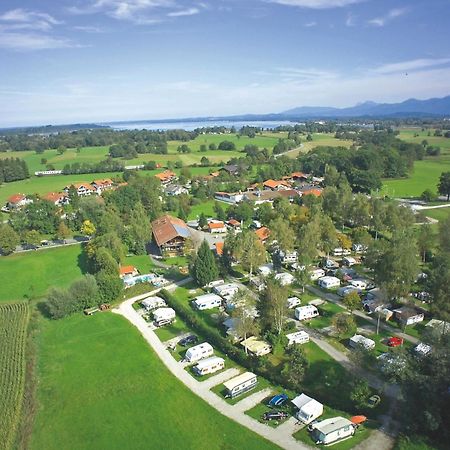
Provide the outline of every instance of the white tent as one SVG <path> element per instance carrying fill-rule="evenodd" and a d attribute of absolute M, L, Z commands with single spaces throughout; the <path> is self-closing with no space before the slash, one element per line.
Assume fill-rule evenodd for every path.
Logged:
<path fill-rule="evenodd" d="M 323 414 L 323 406 L 321 403 L 305 394 L 301 394 L 292 400 L 292 402 L 298 410 L 296 414 L 297 419 L 306 424 L 308 424 Z"/>

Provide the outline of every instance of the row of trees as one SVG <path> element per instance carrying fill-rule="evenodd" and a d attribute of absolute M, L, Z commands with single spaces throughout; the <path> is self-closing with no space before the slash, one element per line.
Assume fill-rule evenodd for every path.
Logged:
<path fill-rule="evenodd" d="M 6 158 L 4 159 L 0 159 L 0 184 L 4 182 L 11 182 L 25 179 L 30 177 L 28 167 L 25 161 L 19 158 Z"/>

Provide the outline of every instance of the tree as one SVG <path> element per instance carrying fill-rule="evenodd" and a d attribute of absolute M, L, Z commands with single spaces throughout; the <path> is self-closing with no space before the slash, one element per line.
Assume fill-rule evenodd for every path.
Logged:
<path fill-rule="evenodd" d="M 431 202 L 435 200 L 436 198 L 436 196 L 434 192 L 430 189 L 425 189 L 427 190 L 423 191 L 420 197 L 421 199 L 422 200 L 426 202 Z"/>
<path fill-rule="evenodd" d="M 287 353 L 289 358 L 288 362 L 283 365 L 282 374 L 286 381 L 289 386 L 290 387 L 295 390 L 300 390 L 302 387 L 302 382 L 309 366 L 309 362 L 300 346 L 293 345 L 288 348 Z"/>
<path fill-rule="evenodd" d="M 286 319 L 287 311 L 287 304 L 288 292 L 278 281 L 273 278 L 269 278 L 266 282 L 266 287 L 258 303 L 258 310 L 260 314 L 262 326 L 266 330 L 274 330 L 279 336 L 281 333 Z"/>
<path fill-rule="evenodd" d="M 361 302 L 361 299 L 357 291 L 353 290 L 344 295 L 343 302 L 346 307 L 351 313 L 360 306 Z"/>
<path fill-rule="evenodd" d="M 69 294 L 71 301 L 75 303 L 76 310 L 80 311 L 86 308 L 94 306 L 100 304 L 100 295 L 98 286 L 96 280 L 94 276 L 88 274 L 82 278 L 73 282 L 69 289 Z"/>
<path fill-rule="evenodd" d="M 113 257 L 109 251 L 104 247 L 98 247 L 95 252 L 92 259 L 92 268 L 94 272 L 98 272 L 102 271 L 112 275 L 118 275 L 119 271 L 119 266 L 117 262 Z"/>
<path fill-rule="evenodd" d="M 58 288 L 51 288 L 47 295 L 46 306 L 48 313 L 53 319 L 59 319 L 64 317 L 74 312 L 75 312 L 74 303 L 68 291 L 64 289 Z"/>
<path fill-rule="evenodd" d="M 350 315 L 344 312 L 334 315 L 332 322 L 339 336 L 343 336 L 348 335 L 355 331 L 356 331 L 356 324 L 354 318 Z"/>
<path fill-rule="evenodd" d="M 132 240 L 130 250 L 136 254 L 141 255 L 146 253 L 146 244 L 150 241 L 152 232 L 150 220 L 141 202 L 136 203 L 130 215 L 128 228 L 129 234 Z"/>
<path fill-rule="evenodd" d="M 197 254 L 191 267 L 191 275 L 199 286 L 204 286 L 218 278 L 218 270 L 214 256 L 206 240 L 204 240 L 201 244 L 198 250 Z"/>
<path fill-rule="evenodd" d="M 87 236 L 91 236 L 95 234 L 96 230 L 96 228 L 94 224 L 89 220 L 84 220 L 81 229 L 81 233 Z"/>
<path fill-rule="evenodd" d="M 289 222 L 281 217 L 279 217 L 274 220 L 270 222 L 269 227 L 271 231 L 269 241 L 273 243 L 276 247 L 285 252 L 293 250 L 294 246 L 295 238 L 295 234 L 291 227 L 290 228 Z"/>
<path fill-rule="evenodd" d="M 113 275 L 104 270 L 102 270 L 95 275 L 97 283 L 101 300 L 106 303 L 114 301 L 118 299 L 121 295 L 123 291 L 123 281 L 119 278 L 118 274 Z"/>
<path fill-rule="evenodd" d="M 245 289 L 240 289 L 233 297 L 233 304 L 236 305 L 232 312 L 232 316 L 235 320 L 235 329 L 237 336 L 246 340 L 248 336 L 255 334 L 258 330 L 257 323 L 249 311 L 251 311 L 255 305 L 255 300 L 251 293 Z M 245 348 L 245 352 L 248 353 L 247 348 Z"/>
<path fill-rule="evenodd" d="M 225 212 L 223 208 L 219 202 L 215 202 L 214 207 L 213 209 L 215 213 L 218 220 L 225 221 L 227 217 Z"/>
<path fill-rule="evenodd" d="M 248 271 L 251 277 L 253 273 L 253 269 L 266 261 L 266 251 L 263 245 L 256 235 L 256 234 L 250 231 L 239 233 L 237 241 L 238 248 L 235 251 L 236 259 L 240 261 L 244 269 Z"/>
<path fill-rule="evenodd" d="M 199 217 L 198 224 L 198 226 L 202 229 L 203 229 L 207 227 L 208 223 L 207 219 L 204 213 L 202 211 Z"/>
<path fill-rule="evenodd" d="M 443 172 L 440 177 L 439 179 L 438 188 L 438 192 L 442 195 L 447 196 L 447 201 L 449 201 L 450 199 L 450 172 Z"/>
<path fill-rule="evenodd" d="M 422 262 L 426 262 L 428 252 L 431 252 L 431 250 L 434 246 L 435 240 L 435 236 L 430 225 L 426 224 L 421 225 L 417 236 L 417 245 L 419 253 L 421 256 Z"/>
<path fill-rule="evenodd" d="M 23 240 L 26 244 L 34 246 L 39 246 L 40 243 L 42 238 L 41 234 L 38 231 L 34 230 L 30 230 L 25 232 L 23 236 Z"/>
<path fill-rule="evenodd" d="M 350 394 L 350 398 L 354 403 L 357 408 L 362 408 L 366 406 L 369 398 L 371 394 L 371 391 L 367 381 L 360 379 L 355 384 Z"/>
<path fill-rule="evenodd" d="M 6 224 L 2 224 L 4 225 L 0 225 L 0 250 L 4 255 L 8 255 L 14 252 L 16 248 L 19 244 L 20 240 L 19 236 L 10 225 Z"/>
<path fill-rule="evenodd" d="M 57 235 L 57 238 L 63 240 L 65 244 L 65 240 L 70 236 L 71 232 L 69 228 L 67 226 L 64 221 L 61 221 L 58 227 L 56 235 Z"/>
<path fill-rule="evenodd" d="M 310 281 L 310 276 L 305 266 L 304 268 L 300 268 L 295 272 L 295 276 L 296 282 L 301 288 L 303 293 L 305 292 L 305 288 Z"/>

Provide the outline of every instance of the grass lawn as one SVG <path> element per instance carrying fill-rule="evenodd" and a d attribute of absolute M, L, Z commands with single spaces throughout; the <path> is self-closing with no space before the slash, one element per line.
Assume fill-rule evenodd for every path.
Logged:
<path fill-rule="evenodd" d="M 86 261 L 82 252 L 81 245 L 72 245 L 70 246 L 15 254 L 5 257 L 0 257 L 0 272 L 2 275 L 2 280 L 0 284 L 0 301 L 20 300 L 30 298 L 38 298 L 44 296 L 50 286 L 59 287 L 67 287 L 73 281 L 82 276 L 86 269 Z"/>
<path fill-rule="evenodd" d="M 132 256 L 127 256 L 123 264 L 124 265 L 131 265 L 137 268 L 141 274 L 150 273 L 155 267 L 151 259 L 148 255 L 130 255 Z"/>
<path fill-rule="evenodd" d="M 305 321 L 305 324 L 311 328 L 315 329 L 319 329 L 331 326 L 334 315 L 341 312 L 345 312 L 345 309 L 336 304 L 330 302 L 326 302 L 326 303 L 318 307 L 319 313 L 320 315 L 308 321 Z"/>
<path fill-rule="evenodd" d="M 42 320 L 39 342 L 39 360 L 38 409 L 30 449 L 60 450 L 62 441 L 66 449 L 155 449 L 159 448 L 176 449 L 273 449 L 277 447 L 223 416 L 192 393 L 167 370 L 137 331 L 122 317 L 109 313 L 104 313 L 89 317 L 78 315 L 58 321 Z"/>
<path fill-rule="evenodd" d="M 193 206 L 192 207 L 187 219 L 192 220 L 197 219 L 202 212 L 207 218 L 209 217 L 216 218 L 216 215 L 214 211 L 214 206 L 216 202 L 215 200 L 209 200 Z M 226 212 L 229 206 L 227 203 L 219 202 L 223 210 Z"/>
<path fill-rule="evenodd" d="M 187 257 L 183 256 L 175 256 L 173 257 L 164 258 L 163 257 L 162 262 L 167 265 L 179 267 L 184 267 L 188 265 L 188 261 Z"/>
<path fill-rule="evenodd" d="M 430 209 L 421 211 L 425 216 L 433 218 L 439 221 L 442 221 L 446 219 L 450 214 L 450 207 L 446 207 L 442 208 Z"/>
<path fill-rule="evenodd" d="M 164 342 L 174 338 L 182 334 L 187 333 L 191 331 L 187 325 L 181 320 L 178 316 L 175 321 L 171 324 L 155 329 L 155 333 L 162 342 Z"/>
<path fill-rule="evenodd" d="M 300 148 L 291 151 L 286 154 L 291 158 L 295 158 L 301 153 L 306 153 L 316 147 L 321 146 L 327 146 L 336 147 L 340 146 L 349 148 L 354 142 L 350 140 L 344 140 L 336 139 L 333 133 L 312 133 L 313 140 L 309 142 L 306 140 L 306 135 L 303 140 L 303 146 Z"/>

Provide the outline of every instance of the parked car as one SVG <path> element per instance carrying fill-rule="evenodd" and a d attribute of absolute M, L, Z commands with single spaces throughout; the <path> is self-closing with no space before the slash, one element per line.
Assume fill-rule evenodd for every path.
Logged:
<path fill-rule="evenodd" d="M 380 396 L 376 395 L 372 395 L 368 400 L 368 407 L 371 408 L 375 408 L 381 401 L 381 400 Z"/>
<path fill-rule="evenodd" d="M 397 347 L 402 345 L 403 343 L 403 339 L 399 337 L 390 337 L 387 342 L 387 345 L 390 347 Z"/>
<path fill-rule="evenodd" d="M 282 411 L 269 411 L 271 412 L 266 412 L 262 415 L 262 419 L 267 421 L 276 420 L 281 420 L 285 419 L 290 415 L 286 412 Z"/>
<path fill-rule="evenodd" d="M 422 292 L 417 292 L 413 294 L 415 298 L 416 298 L 424 303 L 429 303 L 431 300 L 431 295 L 430 293 L 425 291 L 420 291 Z"/>
<path fill-rule="evenodd" d="M 271 407 L 279 407 L 283 405 L 287 402 L 288 398 L 288 395 L 284 393 L 280 394 L 279 394 L 272 397 L 268 403 L 268 406 Z"/>
<path fill-rule="evenodd" d="M 181 339 L 178 343 L 179 345 L 184 346 L 185 346 L 196 343 L 198 341 L 198 337 L 195 335 L 190 335 Z"/>

